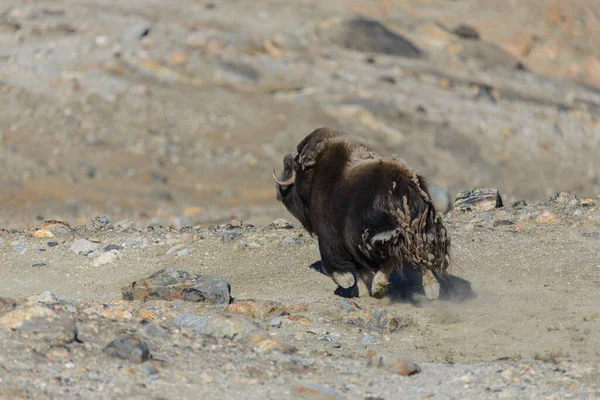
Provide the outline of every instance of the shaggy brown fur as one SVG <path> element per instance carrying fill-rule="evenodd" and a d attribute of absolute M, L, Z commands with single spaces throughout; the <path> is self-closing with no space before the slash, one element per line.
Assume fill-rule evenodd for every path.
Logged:
<path fill-rule="evenodd" d="M 402 273 L 403 261 L 411 262 L 429 279 L 431 273 L 438 276 L 445 274 L 450 262 L 449 254 L 450 242 L 446 229 L 431 200 L 425 179 L 412 169 L 399 156 L 383 157 L 375 153 L 364 144 L 350 137 L 345 133 L 320 127 L 307 135 L 297 146 L 297 151 L 284 156 L 284 171 L 277 179 L 277 198 L 301 223 L 308 232 L 317 237 L 323 270 L 336 281 L 335 274 L 357 273 L 369 288 L 370 295 L 380 297 L 393 269 Z"/>

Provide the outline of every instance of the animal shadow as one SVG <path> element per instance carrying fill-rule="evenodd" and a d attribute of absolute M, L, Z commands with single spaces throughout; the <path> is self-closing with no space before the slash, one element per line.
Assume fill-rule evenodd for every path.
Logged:
<path fill-rule="evenodd" d="M 427 299 L 426 298 L 422 284 L 422 274 L 413 268 L 410 263 L 405 263 L 402 275 L 397 272 L 392 273 L 390 277 L 387 296 L 391 301 L 398 302 L 404 302 L 419 303 Z M 440 284 L 440 295 L 438 300 L 445 301 L 462 302 L 476 297 L 476 292 L 471 288 L 471 283 L 467 280 L 451 274 L 447 274 L 444 278 L 437 277 Z M 348 298 L 358 297 L 358 286 L 346 289 L 339 287 L 335 288 L 334 294 L 341 297 Z M 326 276 L 320 260 L 310 265 L 310 268 Z"/>

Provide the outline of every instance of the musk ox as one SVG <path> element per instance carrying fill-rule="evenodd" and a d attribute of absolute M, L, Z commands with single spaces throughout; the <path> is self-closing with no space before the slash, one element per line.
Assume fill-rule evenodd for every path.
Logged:
<path fill-rule="evenodd" d="M 404 261 L 423 274 L 423 286 L 426 296 L 431 300 L 438 299 L 440 288 L 437 278 L 444 275 L 449 265 L 450 238 L 442 220 L 437 213 L 428 191 L 426 180 L 397 156 L 383 157 L 371 150 L 363 143 L 344 133 L 326 128 L 319 128 L 310 133 L 297 145 L 296 152 L 287 154 L 283 159 L 284 169 L 279 177 L 273 170 L 273 177 L 276 182 L 277 198 L 311 235 L 317 237 L 323 271 L 340 287 L 352 289 L 353 296 L 358 296 L 357 275 L 366 284 L 370 296 L 380 298 L 386 294 L 390 275 L 395 270 L 402 274 Z"/>

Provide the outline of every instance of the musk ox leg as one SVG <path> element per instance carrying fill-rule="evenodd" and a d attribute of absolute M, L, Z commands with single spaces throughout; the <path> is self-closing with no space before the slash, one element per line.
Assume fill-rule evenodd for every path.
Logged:
<path fill-rule="evenodd" d="M 384 265 L 383 269 L 381 269 L 376 272 L 372 282 L 371 291 L 371 296 L 377 298 L 381 298 L 387 293 L 387 289 L 389 284 L 389 278 L 394 268 L 394 264 L 390 262 Z"/>
<path fill-rule="evenodd" d="M 338 252 L 333 252 L 327 242 L 320 238 L 319 241 L 319 249 L 321 256 L 321 264 L 326 275 L 329 276 L 338 287 L 336 290 L 336 295 L 340 290 L 346 294 L 350 294 L 356 297 L 358 291 L 357 282 L 354 265 L 351 260 L 344 258 L 344 253 L 341 257 Z"/>
<path fill-rule="evenodd" d="M 430 270 L 426 270 L 423 274 L 423 278 L 422 280 L 423 284 L 423 288 L 426 296 L 429 300 L 438 300 L 440 293 L 440 285 L 437 279 L 434 275 Z"/>

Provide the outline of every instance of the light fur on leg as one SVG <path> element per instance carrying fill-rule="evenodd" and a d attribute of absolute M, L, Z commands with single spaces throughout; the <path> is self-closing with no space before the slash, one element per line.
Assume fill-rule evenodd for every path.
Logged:
<path fill-rule="evenodd" d="M 379 270 L 375 275 L 372 282 L 371 291 L 371 296 L 377 298 L 381 298 L 387 293 L 387 289 L 389 284 L 389 279 L 394 267 L 392 263 L 390 263 L 385 266 L 383 270 Z"/>
<path fill-rule="evenodd" d="M 438 300 L 440 293 L 440 285 L 438 281 L 434 275 L 429 269 L 423 273 L 423 287 L 426 297 L 430 300 Z"/>
<path fill-rule="evenodd" d="M 356 283 L 354 275 L 350 272 L 345 272 L 341 273 L 337 272 L 334 272 L 331 277 L 334 282 L 339 286 L 345 289 L 347 289 L 354 286 Z"/>

